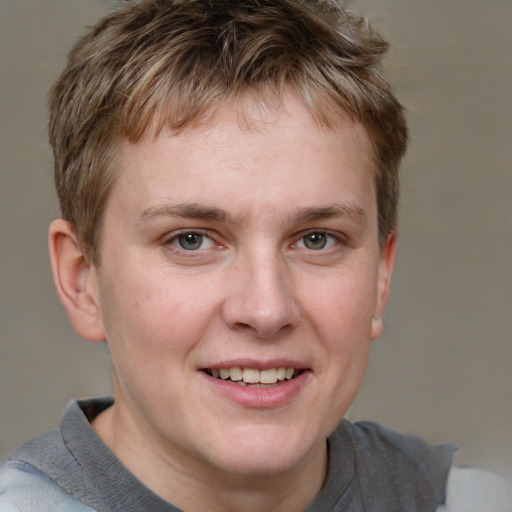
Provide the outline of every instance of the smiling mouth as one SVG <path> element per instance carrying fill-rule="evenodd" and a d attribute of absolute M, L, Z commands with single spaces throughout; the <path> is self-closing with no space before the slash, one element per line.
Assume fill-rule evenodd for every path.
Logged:
<path fill-rule="evenodd" d="M 208 375 L 217 379 L 233 383 L 241 386 L 262 387 L 268 387 L 277 385 L 293 379 L 302 373 L 303 370 L 290 367 L 284 367 L 272 368 L 261 370 L 250 368 L 230 367 L 232 368 L 215 368 L 202 370 Z"/>

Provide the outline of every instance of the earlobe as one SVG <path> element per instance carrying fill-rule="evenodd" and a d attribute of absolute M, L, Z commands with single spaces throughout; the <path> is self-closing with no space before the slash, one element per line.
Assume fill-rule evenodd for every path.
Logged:
<path fill-rule="evenodd" d="M 396 247 L 396 233 L 394 230 L 388 237 L 385 246 L 382 248 L 379 265 L 377 283 L 377 300 L 375 312 L 372 322 L 370 338 L 373 340 L 377 339 L 381 334 L 383 329 L 382 316 L 388 299 L 390 288 L 392 274 L 394 266 Z"/>
<path fill-rule="evenodd" d="M 72 325 L 78 335 L 90 341 L 105 341 L 105 334 L 101 318 L 98 295 L 96 268 L 87 261 L 79 245 L 75 231 L 70 223 L 62 219 L 52 221 L 49 231 L 49 249 L 54 281 L 58 295 L 68 315 Z"/>

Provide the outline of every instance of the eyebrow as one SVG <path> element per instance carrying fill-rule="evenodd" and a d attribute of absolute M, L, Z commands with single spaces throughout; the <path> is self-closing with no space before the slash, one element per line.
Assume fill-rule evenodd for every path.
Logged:
<path fill-rule="evenodd" d="M 216 207 L 211 207 L 193 203 L 183 203 L 185 204 L 168 205 L 153 207 L 146 209 L 139 215 L 137 224 L 144 224 L 147 222 L 156 218 L 165 217 L 181 217 L 202 220 L 225 221 L 230 218 L 229 214 L 224 210 Z"/>
<path fill-rule="evenodd" d="M 144 224 L 156 218 L 164 217 L 178 217 L 201 220 L 216 221 L 229 221 L 233 223 L 239 223 L 228 212 L 221 208 L 193 203 L 183 203 L 183 204 L 155 206 L 144 210 L 138 217 L 137 224 Z M 295 210 L 289 217 L 290 221 L 294 223 L 303 223 L 334 218 L 347 217 L 355 221 L 360 224 L 366 224 L 367 220 L 366 212 L 360 207 L 349 204 L 341 204 L 337 203 L 326 207 L 306 207 Z"/>
<path fill-rule="evenodd" d="M 291 216 L 291 220 L 298 223 L 308 222 L 333 218 L 347 217 L 361 224 L 366 224 L 367 220 L 367 215 L 363 208 L 349 204 L 341 204 L 337 203 L 333 205 L 325 207 L 311 208 L 302 208 L 294 212 Z"/>

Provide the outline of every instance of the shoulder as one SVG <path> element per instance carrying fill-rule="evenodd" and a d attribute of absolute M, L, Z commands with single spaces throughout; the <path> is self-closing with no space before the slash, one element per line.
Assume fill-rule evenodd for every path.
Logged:
<path fill-rule="evenodd" d="M 44 473 L 27 463 L 14 460 L 7 460 L 0 465 L 0 511 L 6 512 L 93 512 L 93 509 L 89 508 L 70 496 Z"/>
<path fill-rule="evenodd" d="M 377 456 L 395 458 L 423 472 L 444 472 L 444 479 L 446 480 L 453 455 L 457 450 L 457 446 L 451 443 L 444 443 L 433 445 L 416 436 L 400 433 L 374 422 L 366 421 L 353 423 L 353 431 L 359 445 L 365 449 L 364 454 L 371 459 Z"/>
<path fill-rule="evenodd" d="M 80 477 L 81 473 L 79 465 L 67 448 L 62 436 L 60 429 L 53 429 L 27 441 L 20 446 L 4 461 L 0 465 L 0 512 L 50 512 L 91 512 L 94 510 L 81 503 L 69 492 L 67 482 Z"/>
<path fill-rule="evenodd" d="M 446 504 L 437 510 L 440 512 L 512 512 L 512 484 L 503 477 L 493 472 L 477 468 L 461 467 L 455 467 L 451 469 L 448 479 Z"/>
<path fill-rule="evenodd" d="M 450 443 L 432 445 L 417 437 L 399 433 L 374 422 L 363 421 L 354 423 L 342 422 L 340 427 L 349 431 L 355 447 L 357 474 L 367 510 L 378 510 L 384 496 L 387 501 L 389 510 L 419 511 L 434 510 L 445 501 L 446 484 L 451 465 L 453 454 L 458 448 Z"/>

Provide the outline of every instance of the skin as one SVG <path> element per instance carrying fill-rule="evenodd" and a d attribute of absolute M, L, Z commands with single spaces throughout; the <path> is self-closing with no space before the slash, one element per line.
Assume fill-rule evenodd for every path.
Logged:
<path fill-rule="evenodd" d="M 129 470 L 154 492 L 184 510 L 302 510 L 322 488 L 326 466 L 326 439 L 342 418 L 362 382 L 371 341 L 380 335 L 394 257 L 395 237 L 391 235 L 384 247 L 379 247 L 375 190 L 368 139 L 361 125 L 347 121 L 334 131 L 318 127 L 300 100 L 290 93 L 278 113 L 258 110 L 250 127 L 239 125 L 236 114 L 224 108 L 208 126 L 192 127 L 177 135 L 149 133 L 134 145 L 124 140 L 118 148 L 119 170 L 105 212 L 99 265 L 90 265 L 81 253 L 73 228 L 63 220 L 54 221 L 50 230 L 50 252 L 58 292 L 79 335 L 92 341 L 107 340 L 112 358 L 115 405 L 93 421 L 93 428 Z M 287 383 L 288 391 L 280 395 L 273 387 L 243 392 L 205 374 L 204 368 L 228 366 L 233 362 L 250 367 L 268 368 L 283 363 L 303 369 L 299 385 Z M 179 245 L 190 240 L 200 241 L 191 251 Z"/>

